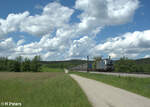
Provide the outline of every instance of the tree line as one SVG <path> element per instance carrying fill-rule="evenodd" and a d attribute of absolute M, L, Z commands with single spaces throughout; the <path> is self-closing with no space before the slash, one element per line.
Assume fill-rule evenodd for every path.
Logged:
<path fill-rule="evenodd" d="M 17 72 L 40 72 L 41 70 L 41 63 L 40 65 L 41 57 L 39 56 L 34 56 L 34 58 L 30 60 L 29 58 L 24 58 L 21 56 L 16 57 L 14 60 L 9 59 L 6 57 L 0 57 L 0 71 L 4 71 Z"/>
<path fill-rule="evenodd" d="M 114 68 L 113 72 L 120 72 L 135 73 L 133 72 L 138 73 L 150 73 L 150 60 L 147 60 L 149 61 L 143 59 L 143 61 L 141 62 L 141 60 L 140 59 L 137 63 L 137 60 L 133 60 L 126 57 L 122 57 L 118 60 L 112 62 L 114 62 Z M 101 60 L 103 59 L 100 57 L 94 57 L 93 66 L 94 70 L 96 67 L 96 63 L 100 61 Z M 141 63 L 143 62 L 145 61 L 146 63 Z"/>
<path fill-rule="evenodd" d="M 137 65 L 136 60 L 132 60 L 127 58 L 128 57 L 122 57 L 124 58 L 119 58 L 121 59 L 117 61 L 116 60 L 114 65 L 115 69 L 114 71 L 117 72 L 128 72 L 133 73 L 131 72 L 141 73 L 146 72 L 144 73 L 149 73 L 150 71 L 150 65 L 149 63 L 147 67 L 146 65 L 141 63 L 142 64 L 138 64 Z"/>

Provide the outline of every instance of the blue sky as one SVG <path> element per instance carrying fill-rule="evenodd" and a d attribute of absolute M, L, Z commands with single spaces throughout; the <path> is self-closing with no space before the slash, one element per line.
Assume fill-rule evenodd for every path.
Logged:
<path fill-rule="evenodd" d="M 40 55 L 45 60 L 61 60 L 74 59 L 78 58 L 83 59 L 88 55 L 92 58 L 92 57 L 97 56 L 101 56 L 106 57 L 110 56 L 115 59 L 122 57 L 124 55 L 128 57 L 133 59 L 150 57 L 150 16 L 149 12 L 150 8 L 149 6 L 150 2 L 149 0 L 88 0 L 32 0 L 2 0 L 0 3 L 0 56 L 6 56 L 10 58 L 14 58 L 19 55 L 31 58 L 35 55 Z"/>

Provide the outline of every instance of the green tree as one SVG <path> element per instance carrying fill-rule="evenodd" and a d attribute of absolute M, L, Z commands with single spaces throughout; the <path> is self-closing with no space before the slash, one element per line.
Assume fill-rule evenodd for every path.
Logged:
<path fill-rule="evenodd" d="M 14 61 L 12 60 L 10 60 L 8 65 L 9 69 L 10 72 L 14 71 Z"/>
<path fill-rule="evenodd" d="M 41 57 L 40 56 L 36 56 L 32 59 L 31 64 L 31 70 L 34 72 L 40 72 L 41 70 L 41 63 L 40 65 Z"/>
<path fill-rule="evenodd" d="M 0 57 L 0 71 L 7 71 L 8 69 L 8 58 L 6 57 Z"/>
<path fill-rule="evenodd" d="M 128 57 L 122 57 L 124 58 L 120 58 L 120 60 L 116 61 L 115 64 L 115 71 L 118 72 L 137 72 L 138 70 L 137 66 L 135 61 L 127 58 Z"/>
<path fill-rule="evenodd" d="M 9 71 L 20 72 L 21 72 L 21 68 L 22 62 L 23 61 L 21 56 L 17 57 L 16 56 L 15 60 L 11 60 L 9 63 Z"/>
<path fill-rule="evenodd" d="M 21 67 L 23 72 L 27 72 L 31 71 L 31 66 L 30 68 L 31 63 L 30 59 L 27 58 L 26 57 L 22 63 L 22 67 Z"/>
<path fill-rule="evenodd" d="M 9 66 L 9 71 L 17 72 L 21 72 L 20 65 L 16 60 L 12 60 L 14 61 L 10 61 Z"/>

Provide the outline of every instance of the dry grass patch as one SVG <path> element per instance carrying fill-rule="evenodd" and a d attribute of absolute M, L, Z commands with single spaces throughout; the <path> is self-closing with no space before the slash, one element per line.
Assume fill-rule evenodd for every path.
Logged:
<path fill-rule="evenodd" d="M 37 73 L 27 72 L 20 73 L 12 72 L 0 72 L 0 105 L 2 101 L 3 102 L 21 102 L 23 106 L 21 107 L 91 107 L 90 103 L 88 102 L 87 98 L 76 82 L 72 79 L 69 75 L 62 72 L 41 72 Z"/>
<path fill-rule="evenodd" d="M 52 78 L 58 76 L 64 75 L 64 73 L 62 72 L 36 72 L 38 73 L 30 72 L 0 72 L 0 80 L 6 80 L 13 79 L 17 79 L 32 80 L 36 80 L 47 79 Z"/>

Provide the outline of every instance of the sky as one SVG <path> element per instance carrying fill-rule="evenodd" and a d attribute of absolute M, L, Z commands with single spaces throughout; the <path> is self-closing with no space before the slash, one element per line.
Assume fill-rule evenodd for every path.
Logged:
<path fill-rule="evenodd" d="M 95 56 L 101 56 L 106 59 L 109 56 L 114 59 L 118 59 L 121 57 L 125 56 L 132 59 L 145 58 L 150 57 L 150 16 L 149 12 L 150 8 L 149 6 L 150 2 L 149 0 L 1 0 L 0 3 L 0 56 L 4 56 L 13 59 L 18 56 L 32 58 L 36 55 L 40 55 L 42 59 L 47 61 L 58 60 L 81 59 L 85 59 L 88 55 L 91 59 Z"/>

